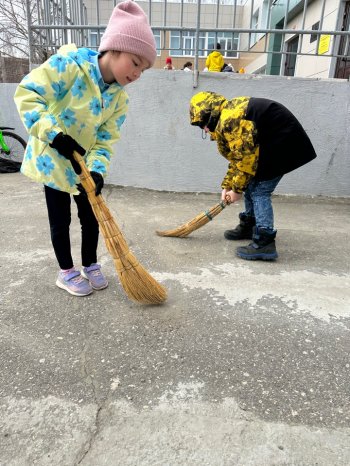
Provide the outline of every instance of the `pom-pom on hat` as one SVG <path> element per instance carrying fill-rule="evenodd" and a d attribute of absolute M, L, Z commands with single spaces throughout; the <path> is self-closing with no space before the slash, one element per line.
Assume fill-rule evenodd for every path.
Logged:
<path fill-rule="evenodd" d="M 152 67 L 156 58 L 156 42 L 146 15 L 140 6 L 133 1 L 128 0 L 118 4 L 114 9 L 110 18 L 106 29 L 102 37 L 98 52 L 113 50 L 132 53 L 146 59 Z"/>

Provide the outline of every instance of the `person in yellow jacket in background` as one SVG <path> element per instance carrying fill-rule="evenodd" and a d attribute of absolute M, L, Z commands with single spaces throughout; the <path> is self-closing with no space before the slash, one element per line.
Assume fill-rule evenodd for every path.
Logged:
<path fill-rule="evenodd" d="M 223 69 L 224 63 L 224 59 L 222 55 L 219 51 L 221 47 L 220 43 L 217 43 L 216 50 L 210 53 L 207 58 L 206 61 L 206 66 L 209 72 L 219 72 Z"/>

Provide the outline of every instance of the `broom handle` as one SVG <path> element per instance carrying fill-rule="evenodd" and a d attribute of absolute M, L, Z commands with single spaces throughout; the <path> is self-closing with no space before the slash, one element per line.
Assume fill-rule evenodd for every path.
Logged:
<path fill-rule="evenodd" d="M 96 196 L 95 191 L 96 185 L 88 169 L 82 156 L 78 152 L 74 151 L 73 156 L 76 162 L 78 162 L 82 172 L 79 176 L 81 183 L 85 190 L 94 213 L 105 238 L 110 236 L 110 232 L 108 228 L 108 222 L 112 223 L 118 232 L 118 247 L 120 255 L 125 255 L 125 251 L 129 250 L 128 246 L 116 222 L 106 204 L 102 194 Z M 103 209 L 94 207 L 99 205 L 103 207 Z"/>
<path fill-rule="evenodd" d="M 95 193 L 96 186 L 94 181 L 87 167 L 83 158 L 77 151 L 73 151 L 73 156 L 76 162 L 78 162 L 81 169 L 81 173 L 79 176 L 81 183 L 87 194 L 89 200 L 96 216 L 96 213 L 94 207 L 97 203 L 105 205 L 105 201 L 100 193 L 97 197 Z M 98 221 L 100 220 L 96 217 Z"/>
<path fill-rule="evenodd" d="M 90 197 L 95 200 L 100 196 L 102 197 L 102 195 L 96 196 L 95 194 L 95 190 L 96 186 L 94 181 L 91 176 L 90 172 L 86 166 L 86 165 L 83 158 L 77 151 L 73 151 L 73 156 L 75 160 L 79 165 L 81 169 L 81 174 L 79 175 L 81 183 L 85 190 L 88 196 L 88 197 L 90 201 Z"/>

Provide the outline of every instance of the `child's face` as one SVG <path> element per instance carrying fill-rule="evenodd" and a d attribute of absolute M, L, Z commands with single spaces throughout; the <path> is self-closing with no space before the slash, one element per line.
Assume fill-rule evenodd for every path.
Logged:
<path fill-rule="evenodd" d="M 137 55 L 125 52 L 117 52 L 109 51 L 100 58 L 99 63 L 101 73 L 105 82 L 110 83 L 117 81 L 120 85 L 125 86 L 137 80 L 141 76 L 142 72 L 149 68 L 148 62 L 143 58 Z"/>

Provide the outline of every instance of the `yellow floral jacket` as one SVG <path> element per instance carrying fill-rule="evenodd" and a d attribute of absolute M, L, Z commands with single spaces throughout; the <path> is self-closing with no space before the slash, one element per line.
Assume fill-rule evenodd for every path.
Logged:
<path fill-rule="evenodd" d="M 22 173 L 36 181 L 55 189 L 79 195 L 76 185 L 80 181 L 73 169 L 71 163 L 49 145 L 60 131 L 71 136 L 87 151 L 84 157 L 88 170 L 98 172 L 103 176 L 107 174 L 111 157 L 114 153 L 113 144 L 120 138 L 120 129 L 126 117 L 128 102 L 128 97 L 124 88 L 117 83 L 113 83 L 101 93 L 95 65 L 90 58 L 98 52 L 83 48 L 78 49 L 73 43 L 60 48 L 57 54 L 50 57 L 45 63 L 31 71 L 17 87 L 14 98 L 17 108 L 29 135 L 28 143 L 21 169 Z"/>

